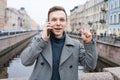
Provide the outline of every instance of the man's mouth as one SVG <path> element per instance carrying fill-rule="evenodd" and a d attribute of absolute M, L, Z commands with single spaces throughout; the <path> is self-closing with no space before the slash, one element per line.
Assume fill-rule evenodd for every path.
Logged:
<path fill-rule="evenodd" d="M 61 30 L 63 28 L 53 28 L 56 30 Z"/>

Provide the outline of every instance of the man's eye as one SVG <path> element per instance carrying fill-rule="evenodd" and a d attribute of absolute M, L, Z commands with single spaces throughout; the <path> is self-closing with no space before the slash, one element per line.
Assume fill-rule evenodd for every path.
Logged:
<path fill-rule="evenodd" d="M 66 20 L 64 19 L 60 19 L 61 22 L 62 20 L 62 22 Z"/>
<path fill-rule="evenodd" d="M 56 21 L 56 19 L 52 19 L 52 21 Z"/>

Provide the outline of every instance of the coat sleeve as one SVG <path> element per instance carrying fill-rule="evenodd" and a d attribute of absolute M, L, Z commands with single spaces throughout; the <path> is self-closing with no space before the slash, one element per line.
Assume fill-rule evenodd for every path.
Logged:
<path fill-rule="evenodd" d="M 40 35 L 38 35 L 34 37 L 33 38 L 27 48 L 23 50 L 20 57 L 21 59 L 22 64 L 26 66 L 29 66 L 33 64 L 39 55 L 42 51 L 45 46 L 46 42 L 46 41 L 43 40 Z"/>
<path fill-rule="evenodd" d="M 96 42 L 94 41 L 89 42 L 91 43 L 84 43 L 84 46 L 80 44 L 80 49 L 79 47 L 80 51 L 79 58 L 80 64 L 86 68 L 87 70 L 91 70 L 90 71 L 95 69 L 96 67 L 98 55 L 96 46 Z"/>

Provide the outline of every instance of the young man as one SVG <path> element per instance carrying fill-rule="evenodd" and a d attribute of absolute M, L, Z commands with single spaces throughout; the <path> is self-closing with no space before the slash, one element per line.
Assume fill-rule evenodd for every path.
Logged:
<path fill-rule="evenodd" d="M 84 41 L 84 47 L 79 41 L 69 37 L 65 32 L 65 28 L 67 24 L 67 16 L 66 12 L 64 8 L 60 6 L 55 6 L 51 8 L 50 9 L 48 13 L 48 22 L 45 24 L 44 29 L 42 33 L 34 37 L 29 46 L 22 52 L 21 57 L 22 64 L 26 66 L 30 66 L 31 65 L 35 62 L 35 66 L 31 76 L 30 79 L 31 80 L 78 80 L 78 63 L 80 62 L 81 65 L 90 70 L 91 70 L 95 69 L 97 61 L 97 56 L 95 43 L 92 38 L 92 36 L 89 30 L 84 27 L 85 28 L 81 29 L 82 37 Z"/>

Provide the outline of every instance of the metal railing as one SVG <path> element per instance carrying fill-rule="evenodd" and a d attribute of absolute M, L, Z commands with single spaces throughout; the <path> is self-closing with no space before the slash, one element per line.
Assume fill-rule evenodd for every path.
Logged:
<path fill-rule="evenodd" d="M 118 37 L 114 35 L 110 36 L 112 35 L 108 36 L 104 35 L 93 35 L 94 39 L 96 39 L 98 41 L 106 42 L 112 44 L 120 44 L 120 37 Z M 76 33 L 70 32 L 72 33 L 68 33 L 66 34 L 73 35 L 81 37 L 81 33 Z"/>
<path fill-rule="evenodd" d="M 37 32 L 35 31 L 40 32 L 42 30 L 32 30 L 30 31 L 0 31 L 0 37 L 5 36 L 14 35 L 23 33 L 30 32 Z"/>

